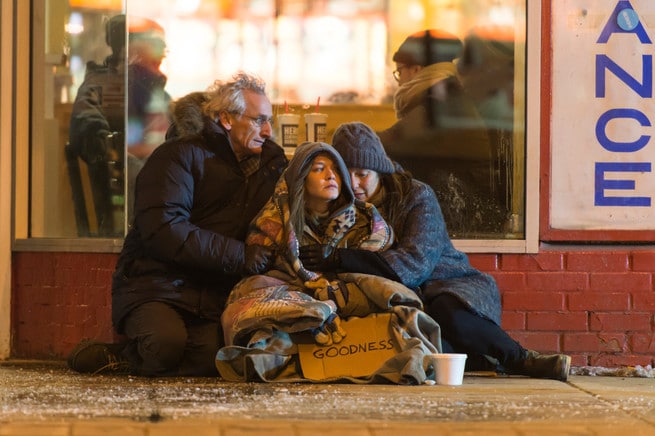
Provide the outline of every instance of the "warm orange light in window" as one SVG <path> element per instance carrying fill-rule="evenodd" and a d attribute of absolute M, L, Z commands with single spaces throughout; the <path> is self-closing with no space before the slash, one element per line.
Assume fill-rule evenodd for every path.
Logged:
<path fill-rule="evenodd" d="M 117 11 L 122 10 L 123 5 L 121 0 L 69 0 L 69 4 L 71 8 L 99 9 L 102 10 L 115 10 Z"/>

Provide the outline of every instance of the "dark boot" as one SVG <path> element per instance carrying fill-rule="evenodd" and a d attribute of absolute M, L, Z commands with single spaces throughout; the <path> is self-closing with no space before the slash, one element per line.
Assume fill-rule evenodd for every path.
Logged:
<path fill-rule="evenodd" d="M 71 352 L 68 357 L 67 361 L 69 368 L 82 373 L 91 373 L 96 374 L 103 373 L 126 374 L 130 372 L 130 366 L 128 360 L 121 355 L 123 344 L 113 344 L 103 343 L 87 339 L 83 339 Z"/>
<path fill-rule="evenodd" d="M 523 375 L 535 378 L 541 378 L 552 379 L 562 381 L 566 381 L 569 375 L 571 360 L 570 356 L 559 354 L 546 355 L 530 350 L 526 350 L 523 359 L 512 365 L 507 365 L 507 373 L 515 375 Z"/>

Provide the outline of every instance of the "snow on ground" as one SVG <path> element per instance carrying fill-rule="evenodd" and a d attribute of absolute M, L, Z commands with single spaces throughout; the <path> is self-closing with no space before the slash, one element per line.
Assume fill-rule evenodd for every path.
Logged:
<path fill-rule="evenodd" d="M 655 369 L 649 365 L 644 367 L 637 365 L 633 367 L 631 366 L 626 367 L 610 368 L 595 366 L 586 366 L 572 367 L 570 374 L 575 375 L 602 376 L 634 377 L 651 378 L 655 378 Z"/>

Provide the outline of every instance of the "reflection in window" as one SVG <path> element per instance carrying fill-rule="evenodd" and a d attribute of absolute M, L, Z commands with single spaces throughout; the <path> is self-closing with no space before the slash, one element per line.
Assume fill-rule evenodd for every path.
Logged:
<path fill-rule="evenodd" d="M 300 103 L 315 101 L 320 95 L 325 102 L 348 95 L 362 103 L 378 104 L 387 92 L 388 80 L 385 69 L 387 50 L 387 32 L 385 2 L 380 0 L 363 2 L 341 1 L 287 1 L 262 0 L 238 2 L 198 2 L 195 9 L 187 8 L 184 14 L 170 14 L 170 2 L 128 1 L 128 15 L 154 17 L 166 28 L 169 41 L 169 52 L 162 68 L 170 79 L 169 92 L 177 98 L 219 78 L 229 77 L 241 69 L 256 73 L 267 81 L 272 100 L 277 102 Z"/>
<path fill-rule="evenodd" d="M 328 140 L 340 122 L 365 121 L 382 135 L 401 117 L 395 100 L 400 86 L 391 73 L 399 67 L 391 58 L 408 36 L 425 29 L 439 29 L 455 36 L 464 44 L 455 59 L 455 74 L 446 89 L 460 97 L 439 100 L 439 87 L 431 88 L 432 107 L 429 134 L 419 135 L 420 129 L 411 126 L 402 137 L 384 140 L 390 154 L 420 179 L 430 184 L 438 195 L 452 237 L 466 239 L 523 238 L 524 134 L 525 0 L 408 0 L 374 1 L 328 0 L 260 0 L 240 1 L 202 0 L 129 0 L 125 3 L 114 0 L 47 0 L 48 30 L 40 29 L 49 69 L 34 69 L 35 83 L 53 81 L 52 91 L 33 96 L 33 108 L 46 108 L 45 113 L 35 112 L 33 154 L 36 163 L 32 177 L 32 237 L 121 237 L 127 227 L 133 180 L 147 151 L 135 165 L 136 145 L 150 150 L 161 142 L 167 126 L 164 116 L 169 100 L 206 88 L 216 79 L 225 79 L 242 69 L 265 78 L 276 111 L 302 114 L 314 111 L 319 100 L 321 112 L 328 114 Z M 102 200 L 94 181 L 94 164 L 81 154 L 70 154 L 73 103 L 79 98 L 90 61 L 102 66 L 112 51 L 104 28 L 109 19 L 126 11 L 127 52 L 116 70 L 127 78 L 127 96 L 118 100 L 127 124 L 111 126 L 85 138 L 105 137 L 105 177 L 109 191 Z M 156 44 L 164 57 L 159 68 L 164 79 L 149 78 L 149 87 L 156 87 L 155 97 L 138 110 L 133 107 L 130 98 L 140 90 L 135 86 L 138 73 L 129 67 L 147 42 Z M 47 143 L 39 131 L 58 131 L 56 148 Z M 147 17 L 151 28 L 139 31 L 143 39 L 137 40 L 136 23 Z M 484 158 L 475 144 L 484 136 Z M 149 121 L 136 123 L 134 114 L 138 111 Z M 299 142 L 305 138 L 304 125 L 300 123 Z M 455 117 L 453 111 L 457 107 L 466 109 Z M 81 217 L 84 211 L 87 217 L 86 227 Z"/>

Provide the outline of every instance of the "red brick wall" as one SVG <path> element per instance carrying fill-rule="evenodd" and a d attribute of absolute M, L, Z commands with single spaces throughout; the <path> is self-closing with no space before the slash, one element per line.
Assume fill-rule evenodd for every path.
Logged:
<path fill-rule="evenodd" d="M 655 292 L 653 286 L 653 275 L 655 271 L 655 250 L 618 250 L 587 249 L 576 251 L 545 251 L 535 255 L 502 254 L 471 254 L 472 265 L 495 276 L 501 290 L 503 306 L 503 327 L 526 347 L 546 352 L 555 351 L 573 355 L 573 365 L 596 365 L 608 367 L 627 365 L 653 365 L 655 353 Z M 82 337 L 91 337 L 106 341 L 114 339 L 111 324 L 111 276 L 117 256 L 113 254 L 20 252 L 14 253 L 12 267 L 12 356 L 18 358 L 61 359 Z"/>
<path fill-rule="evenodd" d="M 59 359 L 66 356 L 75 344 L 83 337 L 91 337 L 110 342 L 114 337 L 111 325 L 111 276 L 117 258 L 116 254 L 28 252 L 18 252 L 13 254 L 12 263 L 12 316 L 11 355 L 16 358 Z"/>
<path fill-rule="evenodd" d="M 573 365 L 595 365 L 609 367 L 628 365 L 653 365 L 655 353 L 655 292 L 653 286 L 653 274 L 655 270 L 655 251 L 590 249 L 571 251 L 550 251 L 532 255 L 471 255 L 473 266 L 492 274 L 496 279 L 501 290 L 503 309 L 503 327 L 526 347 L 538 350 L 563 352 L 573 357 Z"/>

